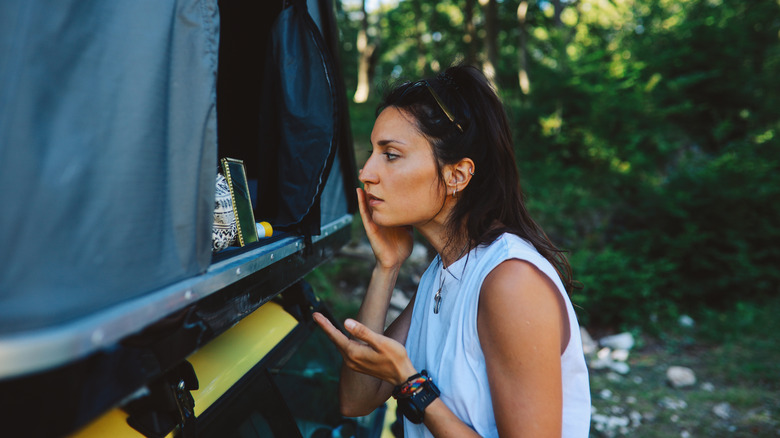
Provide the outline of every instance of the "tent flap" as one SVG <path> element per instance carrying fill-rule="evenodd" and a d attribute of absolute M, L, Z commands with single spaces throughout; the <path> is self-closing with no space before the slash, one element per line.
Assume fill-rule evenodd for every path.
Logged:
<path fill-rule="evenodd" d="M 8 210 L 0 218 L 0 335 L 52 325 L 71 320 L 204 272 L 210 263 L 216 153 L 215 91 L 219 26 L 216 0 L 121 0 L 108 2 L 96 0 L 64 0 L 53 2 L 7 0 L 0 3 L 0 149 L 0 201 Z"/>

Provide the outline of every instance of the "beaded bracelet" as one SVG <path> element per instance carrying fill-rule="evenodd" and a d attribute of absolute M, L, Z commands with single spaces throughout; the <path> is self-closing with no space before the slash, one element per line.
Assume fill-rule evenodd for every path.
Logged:
<path fill-rule="evenodd" d="M 400 398 L 406 398 L 411 396 L 416 393 L 429 378 L 426 371 L 424 369 L 420 374 L 416 374 L 412 376 L 404 383 L 395 387 L 393 391 L 392 396 L 397 399 Z"/>

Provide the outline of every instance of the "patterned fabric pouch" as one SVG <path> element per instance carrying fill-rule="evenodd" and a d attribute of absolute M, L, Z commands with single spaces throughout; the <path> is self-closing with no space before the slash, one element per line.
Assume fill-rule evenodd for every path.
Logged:
<path fill-rule="evenodd" d="M 222 174 L 217 173 L 216 182 L 216 188 L 212 242 L 212 248 L 214 252 L 222 250 L 230 246 L 231 242 L 235 240 L 237 233 L 236 219 L 229 189 L 226 179 Z"/>

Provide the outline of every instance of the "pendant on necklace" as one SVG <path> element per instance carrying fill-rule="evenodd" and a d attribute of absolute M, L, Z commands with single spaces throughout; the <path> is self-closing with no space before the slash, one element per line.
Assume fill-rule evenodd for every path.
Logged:
<path fill-rule="evenodd" d="M 442 269 L 440 272 L 440 284 L 438 289 L 434 297 L 434 314 L 438 314 L 440 306 L 442 299 L 442 294 L 441 294 L 444 284 L 444 268 L 442 264 Z"/>

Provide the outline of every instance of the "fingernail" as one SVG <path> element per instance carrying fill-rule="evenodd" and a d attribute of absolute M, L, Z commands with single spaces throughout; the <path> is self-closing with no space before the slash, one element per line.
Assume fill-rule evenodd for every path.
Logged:
<path fill-rule="evenodd" d="M 355 328 L 356 324 L 356 322 L 355 321 L 351 319 L 347 319 L 346 321 L 345 319 L 344 325 L 346 328 L 351 330 L 351 329 Z"/>

